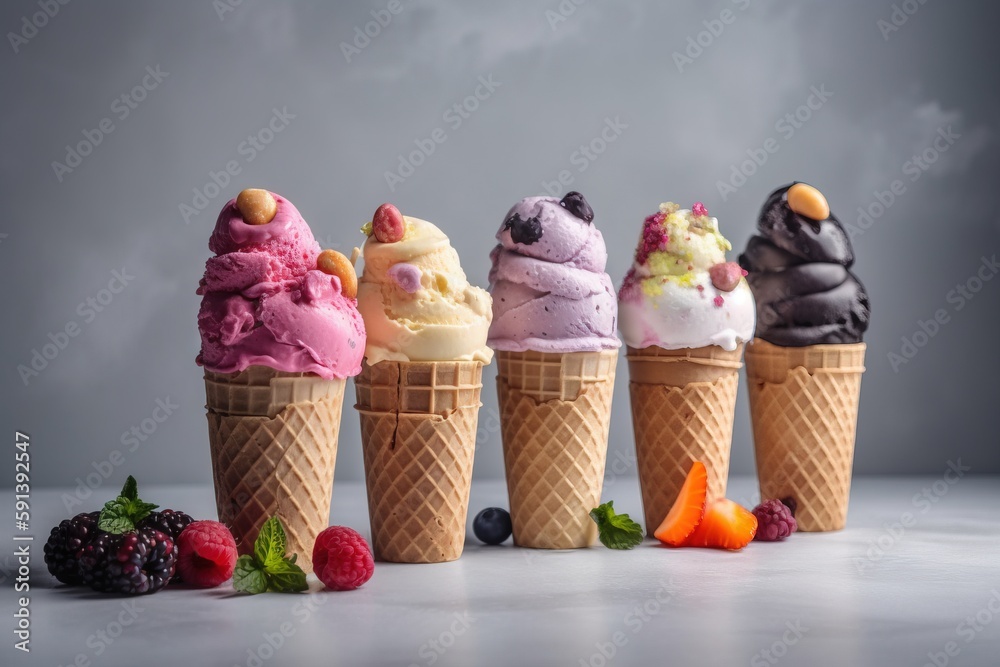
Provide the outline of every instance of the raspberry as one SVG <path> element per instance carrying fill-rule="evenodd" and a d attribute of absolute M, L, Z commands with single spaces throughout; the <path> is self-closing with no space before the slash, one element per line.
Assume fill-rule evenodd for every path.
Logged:
<path fill-rule="evenodd" d="M 184 583 L 201 588 L 210 588 L 218 586 L 232 577 L 238 556 L 236 543 L 229 529 L 224 525 L 215 521 L 205 520 L 191 523 L 181 533 L 178 539 L 179 552 L 177 569 Z"/>
<path fill-rule="evenodd" d="M 328 589 L 340 591 L 351 590 L 358 588 L 372 577 L 374 570 L 374 561 L 370 547 L 363 537 L 356 531 L 348 527 L 340 526 L 332 526 L 321 532 L 316 540 L 313 552 L 313 568 L 315 573 Z"/>
<path fill-rule="evenodd" d="M 44 549 L 44 559 L 50 573 L 63 583 L 71 585 L 79 585 L 83 583 L 79 571 L 78 555 L 81 549 L 92 540 L 99 531 L 97 527 L 99 512 L 79 514 L 71 519 L 64 520 L 57 526 L 53 528 Z"/>
<path fill-rule="evenodd" d="M 758 521 L 758 528 L 755 539 L 761 541 L 775 541 L 784 539 L 797 530 L 797 523 L 789 507 L 779 500 L 771 499 L 763 502 L 752 510 Z"/>

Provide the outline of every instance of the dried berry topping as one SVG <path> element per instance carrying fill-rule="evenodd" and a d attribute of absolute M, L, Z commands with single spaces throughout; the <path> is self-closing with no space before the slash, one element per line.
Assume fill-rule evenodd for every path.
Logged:
<path fill-rule="evenodd" d="M 564 196 L 559 204 L 576 217 L 590 224 L 594 217 L 594 213 L 591 207 L 582 194 L 575 191 L 571 191 Z"/>
<path fill-rule="evenodd" d="M 709 270 L 710 277 L 713 284 L 718 290 L 725 292 L 732 292 L 740 283 L 746 273 L 736 262 L 724 262 L 712 266 Z"/>
<path fill-rule="evenodd" d="M 530 245 L 540 240 L 543 233 L 541 223 L 537 217 L 532 217 L 523 219 L 515 213 L 508 218 L 504 224 L 504 230 L 510 230 L 512 242 L 526 245 Z"/>
<path fill-rule="evenodd" d="M 669 240 L 668 236 L 663 225 L 666 215 L 659 212 L 647 217 L 644 222 L 640 244 L 636 257 L 636 261 L 640 264 L 645 264 L 650 254 L 657 251 L 665 250 Z"/>

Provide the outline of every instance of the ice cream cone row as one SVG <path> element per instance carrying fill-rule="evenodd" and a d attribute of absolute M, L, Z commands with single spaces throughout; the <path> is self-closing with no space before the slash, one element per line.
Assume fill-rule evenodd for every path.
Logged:
<path fill-rule="evenodd" d="M 651 535 L 671 508 L 694 461 L 703 461 L 708 472 L 708 494 L 710 498 L 723 498 L 726 492 L 737 387 L 743 345 L 732 351 L 715 346 L 670 350 L 653 346 L 640 349 L 628 348 L 627 356 L 630 376 L 630 393 L 638 469 L 647 535 Z"/>
<path fill-rule="evenodd" d="M 791 347 L 780 347 L 756 338 L 746 351 L 746 358 L 757 470 L 762 498 L 793 498 L 797 506 L 796 519 L 799 529 L 805 531 L 828 531 L 841 529 L 845 526 L 848 507 L 861 381 L 866 347 L 864 343 Z"/>
<path fill-rule="evenodd" d="M 285 526 L 289 552 L 298 554 L 298 563 L 309 572 L 315 537 L 328 525 L 339 429 L 345 383 L 343 379 L 325 380 L 309 373 L 287 373 L 260 366 L 252 366 L 240 373 L 205 373 L 210 444 L 219 520 L 231 528 L 241 554 L 252 554 L 254 541 L 261 526 L 269 517 L 277 515 Z"/>
<path fill-rule="evenodd" d="M 463 551 L 480 401 L 482 363 L 477 361 L 433 362 L 407 362 L 385 361 L 370 366 L 366 361 L 356 381 L 357 406 L 360 416 L 370 520 L 375 558 L 386 561 L 418 563 L 443 562 L 458 559 Z"/>
<path fill-rule="evenodd" d="M 600 503 L 606 458 L 611 406 L 618 352 L 613 350 L 577 353 L 497 352 L 498 370 L 497 387 L 500 406 L 503 448 L 515 545 L 535 548 L 564 549 L 590 546 L 596 538 L 596 526 L 587 513 Z"/>

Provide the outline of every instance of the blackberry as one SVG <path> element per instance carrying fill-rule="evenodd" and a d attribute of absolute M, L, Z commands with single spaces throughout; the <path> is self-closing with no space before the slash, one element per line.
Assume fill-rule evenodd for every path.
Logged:
<path fill-rule="evenodd" d="M 97 527 L 100 512 L 80 513 L 73 518 L 64 520 L 57 526 L 53 528 L 44 547 L 44 560 L 50 573 L 63 583 L 70 585 L 79 585 L 83 583 L 79 572 L 78 553 L 100 532 Z"/>
<path fill-rule="evenodd" d="M 152 528 L 160 531 L 171 537 L 176 545 L 181 532 L 195 520 L 188 514 L 170 509 L 165 510 L 152 512 L 138 524 L 138 528 Z M 183 581 L 179 568 L 171 581 L 176 584 Z"/>
<path fill-rule="evenodd" d="M 143 528 L 136 531 L 131 531 L 120 534 L 102 533 L 82 549 L 79 556 L 80 572 L 83 583 L 100 592 L 136 595 L 156 592 L 168 584 L 175 573 L 178 551 L 176 544 L 170 536 L 154 528 Z"/>
<path fill-rule="evenodd" d="M 167 534 L 176 542 L 181 532 L 189 525 L 195 521 L 188 514 L 170 509 L 160 511 L 153 511 L 145 518 L 140 521 L 138 525 L 139 528 L 153 528 Z"/>

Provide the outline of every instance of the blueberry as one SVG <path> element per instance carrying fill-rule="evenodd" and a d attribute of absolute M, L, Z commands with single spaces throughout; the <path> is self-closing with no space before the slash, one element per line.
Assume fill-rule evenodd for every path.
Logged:
<path fill-rule="evenodd" d="M 592 222 L 594 218 L 594 212 L 582 194 L 575 191 L 566 194 L 559 204 L 576 217 L 588 223 Z"/>
<path fill-rule="evenodd" d="M 525 245 L 531 245 L 541 239 L 543 232 L 540 220 L 536 217 L 531 217 L 526 219 L 522 219 L 515 213 L 505 221 L 504 228 L 511 230 L 511 238 L 513 242 Z"/>
<path fill-rule="evenodd" d="M 480 511 L 473 520 L 473 531 L 477 538 L 485 544 L 498 545 L 505 541 L 512 534 L 512 527 L 510 514 L 502 508 L 491 507 Z"/>

